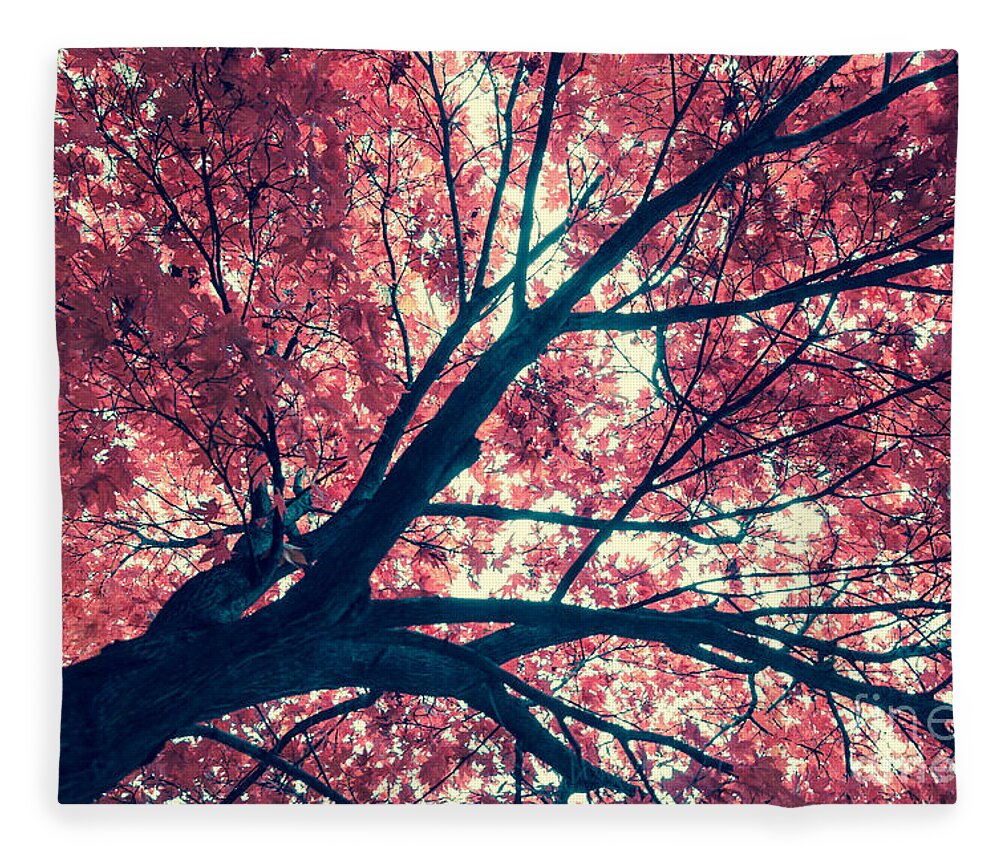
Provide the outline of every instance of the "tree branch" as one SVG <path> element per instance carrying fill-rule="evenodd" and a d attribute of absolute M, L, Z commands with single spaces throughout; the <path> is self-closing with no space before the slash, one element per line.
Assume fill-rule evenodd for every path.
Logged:
<path fill-rule="evenodd" d="M 813 277 L 805 278 L 752 299 L 688 305 L 659 311 L 639 312 L 591 312 L 570 314 L 564 327 L 565 332 L 592 330 L 615 331 L 634 331 L 675 324 L 748 315 L 786 305 L 793 305 L 809 298 L 838 295 L 848 291 L 876 286 L 886 286 L 897 291 L 928 292 L 939 295 L 950 295 L 948 290 L 934 290 L 917 286 L 889 283 L 890 279 L 934 267 L 953 263 L 953 253 L 949 250 L 924 252 L 908 260 L 891 264 L 861 275 L 847 275 L 827 281 L 815 281 Z"/>
<path fill-rule="evenodd" d="M 347 797 L 326 785 L 322 781 L 273 752 L 262 748 L 236 736 L 209 725 L 195 725 L 180 732 L 177 737 L 204 737 L 228 746 L 286 774 L 295 780 L 304 783 L 311 789 L 327 799 L 339 804 L 348 804 L 353 803 Z"/>

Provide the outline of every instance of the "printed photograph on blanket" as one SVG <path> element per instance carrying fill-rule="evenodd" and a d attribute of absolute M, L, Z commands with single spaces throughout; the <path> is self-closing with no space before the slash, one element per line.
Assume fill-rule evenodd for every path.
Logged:
<path fill-rule="evenodd" d="M 953 803 L 955 798 L 951 696 L 949 466 L 951 280 L 957 111 L 957 55 L 949 50 L 828 57 L 149 48 L 65 50 L 58 55 L 54 174 L 60 444 L 63 499 L 63 672 L 59 790 L 61 803 L 555 803 L 744 804 Z"/>

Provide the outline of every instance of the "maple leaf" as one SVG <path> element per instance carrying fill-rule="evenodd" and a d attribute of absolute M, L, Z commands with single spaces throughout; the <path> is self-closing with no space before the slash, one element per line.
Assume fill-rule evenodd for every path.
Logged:
<path fill-rule="evenodd" d="M 298 567 L 306 567 L 309 563 L 301 548 L 286 541 L 283 546 L 282 553 L 282 558 L 284 562 L 296 565 Z"/>

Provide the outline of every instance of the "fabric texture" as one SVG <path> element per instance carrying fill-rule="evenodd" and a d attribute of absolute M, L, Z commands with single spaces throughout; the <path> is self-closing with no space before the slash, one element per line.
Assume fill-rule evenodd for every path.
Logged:
<path fill-rule="evenodd" d="M 950 310 L 958 65 L 954 51 L 827 57 L 386 52 L 283 49 L 98 49 L 60 53 L 55 129 L 56 310 L 61 373 L 60 433 L 64 512 L 64 675 L 59 797 L 62 802 L 315 803 L 946 803 L 955 800 L 951 698 L 949 487 Z"/>

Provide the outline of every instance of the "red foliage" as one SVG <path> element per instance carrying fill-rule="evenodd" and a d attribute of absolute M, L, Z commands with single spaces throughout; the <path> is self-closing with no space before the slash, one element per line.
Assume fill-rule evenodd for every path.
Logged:
<path fill-rule="evenodd" d="M 111 642 L 133 639 L 164 654 L 197 636 L 221 642 L 273 617 L 307 641 L 324 623 L 345 649 L 338 680 L 288 680 L 233 696 L 208 729 L 174 724 L 152 762 L 121 761 L 118 787 L 94 786 L 106 801 L 565 801 L 569 799 L 800 803 L 951 801 L 950 737 L 935 729 L 950 701 L 948 463 L 950 276 L 956 105 L 955 59 L 946 52 L 824 59 L 152 49 L 65 52 L 60 61 L 55 154 L 64 537 L 65 663 L 84 666 Z M 218 610 L 217 625 L 183 635 L 145 632 L 180 586 L 236 570 L 245 592 Z M 467 663 L 468 683 L 406 681 L 402 674 L 416 653 Z M 392 671 L 356 656 L 377 640 L 396 650 Z M 209 650 L 205 665 L 220 673 L 250 656 Z M 260 640 L 259 668 L 285 647 L 283 635 Z M 258 768 L 251 749 L 283 759 Z M 221 584 L 199 612 L 222 606 Z"/>

